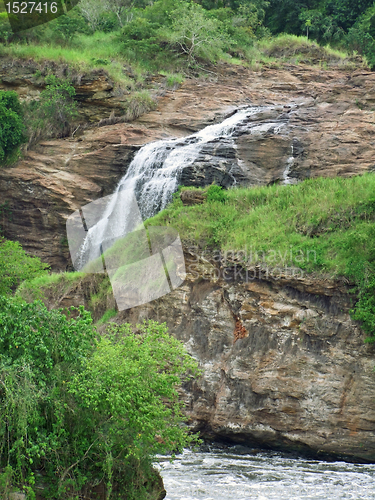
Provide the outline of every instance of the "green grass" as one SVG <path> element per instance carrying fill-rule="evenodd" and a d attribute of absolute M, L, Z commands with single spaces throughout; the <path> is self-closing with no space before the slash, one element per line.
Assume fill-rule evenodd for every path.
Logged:
<path fill-rule="evenodd" d="M 321 46 L 316 42 L 304 36 L 299 36 L 288 34 L 281 34 L 277 36 L 267 39 L 260 40 L 255 46 L 254 50 L 259 52 L 264 57 L 268 57 L 272 60 L 288 62 L 298 64 L 302 62 L 313 65 L 319 65 L 324 69 L 330 66 L 343 69 L 352 69 L 358 65 L 358 61 L 355 61 L 354 58 L 344 51 L 335 49 L 330 46 Z"/>
<path fill-rule="evenodd" d="M 375 173 L 350 178 L 320 178 L 306 181 L 298 185 L 290 186 L 274 185 L 270 187 L 242 188 L 228 190 L 226 202 L 215 201 L 185 208 L 177 195 L 169 208 L 147 221 L 148 226 L 170 225 L 178 231 L 184 243 L 198 248 L 198 255 L 203 248 L 220 249 L 226 258 L 247 267 L 259 264 L 273 272 L 277 269 L 282 271 L 287 267 L 299 268 L 303 271 L 333 278 L 345 277 L 346 282 L 356 285 L 350 290 L 355 293 L 352 317 L 360 322 L 363 329 L 368 335 L 366 341 L 375 343 Z"/>
<path fill-rule="evenodd" d="M 97 323 L 97 325 L 101 325 L 107 323 L 109 320 L 117 315 L 117 311 L 114 309 L 108 309 L 99 320 Z"/>
<path fill-rule="evenodd" d="M 164 71 L 160 71 L 161 75 L 165 76 L 166 81 L 165 79 L 166 87 L 169 88 L 176 88 L 183 83 L 185 79 L 183 75 L 179 73 L 171 73 Z"/>
<path fill-rule="evenodd" d="M 0 56 L 8 56 L 20 59 L 32 59 L 38 62 L 49 61 L 53 61 L 59 63 L 67 63 L 73 69 L 81 73 L 95 69 L 102 68 L 116 81 L 130 87 L 134 87 L 134 79 L 129 78 L 123 71 L 124 62 L 126 62 L 120 51 L 120 46 L 117 40 L 117 33 L 107 33 L 97 32 L 92 35 L 77 34 L 69 46 L 61 46 L 56 44 L 40 43 L 31 44 L 13 43 L 6 45 L 0 46 Z M 141 69 L 135 66 L 132 71 L 137 79 L 142 79 L 141 74 Z"/>
<path fill-rule="evenodd" d="M 204 190 L 211 194 L 203 204 L 187 207 L 182 204 L 178 192 L 173 201 L 166 209 L 146 222 L 146 226 L 171 226 L 177 230 L 185 246 L 194 246 L 199 250 L 219 250 L 231 260 L 235 256 L 237 264 L 250 265 L 263 264 L 272 268 L 297 267 L 305 272 L 332 278 L 346 277 L 346 281 L 356 285 L 357 301 L 352 312 L 354 319 L 361 321 L 363 329 L 370 335 L 370 341 L 375 341 L 375 172 L 347 179 L 341 177 L 309 179 L 297 185 L 285 185 L 276 184 L 267 187 L 233 188 L 221 193 L 217 187 Z M 43 276 L 22 284 L 17 293 L 27 300 L 43 297 L 43 292 L 47 290 L 49 295 L 58 296 L 77 280 L 81 280 L 85 273 L 65 273 Z M 112 294 L 110 280 L 103 275 L 98 275 L 96 283 L 87 283 L 90 293 L 89 308 L 102 324 L 115 315 L 113 305 L 107 310 L 108 298 Z M 113 258 L 118 264 L 120 273 L 124 264 L 144 258 L 139 252 L 139 235 L 131 233 L 105 253 L 107 259 Z M 181 188 L 201 190 L 197 188 Z"/>
<path fill-rule="evenodd" d="M 172 59 L 165 51 L 161 50 L 158 56 L 158 61 L 145 58 L 127 56 L 122 47 L 118 32 L 104 33 L 100 31 L 90 35 L 79 33 L 65 46 L 44 42 L 29 44 L 15 42 L 0 47 L 0 56 L 6 56 L 27 60 L 32 59 L 40 63 L 47 61 L 52 61 L 63 64 L 68 64 L 72 71 L 79 74 L 100 68 L 104 69 L 114 81 L 120 83 L 122 88 L 133 90 L 143 85 L 146 73 L 158 71 L 166 76 L 167 87 L 172 88 L 182 83 L 184 78 L 181 73 L 188 69 L 181 58 Z M 242 64 L 258 71 L 263 65 L 277 67 L 286 62 L 297 64 L 303 62 L 315 65 L 319 63 L 322 68 L 331 66 L 349 69 L 357 65 L 346 53 L 328 47 L 321 47 L 316 43 L 306 38 L 293 35 L 282 34 L 276 37 L 261 40 L 257 42 L 253 46 L 243 47 L 242 59 L 232 57 L 228 54 L 223 53 L 221 59 L 226 62 L 237 65 Z M 124 65 L 131 68 L 131 77 L 124 72 Z"/>
<path fill-rule="evenodd" d="M 76 272 L 65 272 L 63 273 L 53 273 L 41 276 L 28 281 L 24 281 L 18 289 L 16 294 L 28 301 L 30 301 L 44 298 L 44 292 L 46 289 L 59 291 L 61 293 L 66 290 L 72 285 L 84 277 L 84 273 Z"/>
<path fill-rule="evenodd" d="M 353 259 L 371 261 L 375 259 L 375 173 L 349 179 L 339 178 L 321 178 L 307 181 L 295 186 L 274 185 L 269 187 L 241 188 L 227 190 L 227 203 L 214 202 L 188 207 L 183 206 L 178 196 L 173 203 L 164 211 L 147 221 L 147 225 L 171 225 L 177 230 L 186 244 L 198 244 L 202 247 L 216 247 L 228 252 L 246 251 L 252 255 L 254 262 L 283 263 L 297 266 L 310 272 L 315 271 L 329 273 L 334 276 L 350 274 L 350 263 Z"/>

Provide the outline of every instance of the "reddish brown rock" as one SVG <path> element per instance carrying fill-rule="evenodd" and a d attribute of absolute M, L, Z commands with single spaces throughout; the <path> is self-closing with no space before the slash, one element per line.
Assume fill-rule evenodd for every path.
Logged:
<path fill-rule="evenodd" d="M 181 182 L 187 185 L 211 184 L 215 167 L 215 177 L 226 186 L 232 181 L 227 171 L 234 169 L 238 183 L 251 186 L 284 181 L 289 157 L 294 156 L 287 173 L 289 181 L 297 182 L 306 178 L 320 176 L 353 176 L 374 170 L 375 119 L 374 102 L 375 74 L 361 69 L 353 72 L 337 71 L 326 71 L 301 65 L 277 70 L 266 68 L 258 72 L 240 67 L 233 68 L 224 64 L 218 66 L 218 74 L 207 80 L 187 79 L 178 91 L 167 91 L 159 100 L 157 110 L 144 115 L 131 124 L 119 124 L 85 130 L 80 137 L 44 142 L 31 151 L 14 167 L 0 169 L 0 203 L 8 202 L 13 214 L 11 219 L 3 222 L 5 235 L 22 243 L 28 252 L 34 253 L 51 263 L 54 269 L 64 269 L 69 265 L 65 229 L 66 218 L 79 207 L 113 191 L 139 147 L 148 142 L 169 137 L 181 137 L 225 118 L 241 105 L 273 105 L 272 110 L 263 110 L 259 118 L 285 124 L 275 132 L 267 135 L 247 134 L 239 135 L 234 142 L 212 144 L 190 169 L 183 173 Z M 15 88 L 22 96 L 34 92 L 37 82 L 19 65 L 14 75 L 5 63 L 2 70 L 3 88 Z M 82 93 L 82 100 L 88 102 L 96 92 L 110 92 L 111 83 L 103 72 L 98 72 L 96 81 L 77 80 L 77 87 Z M 112 99 L 109 94 L 102 104 L 103 117 L 107 116 L 107 105 Z"/>

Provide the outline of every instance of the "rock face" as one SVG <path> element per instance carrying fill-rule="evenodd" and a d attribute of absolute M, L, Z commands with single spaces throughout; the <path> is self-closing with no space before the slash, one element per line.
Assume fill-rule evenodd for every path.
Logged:
<path fill-rule="evenodd" d="M 270 273 L 255 267 L 247 272 L 241 268 L 220 266 L 216 258 L 198 257 L 189 252 L 186 256 L 188 276 L 183 286 L 168 295 L 149 304 L 120 313 L 115 321 L 136 323 L 148 318 L 167 323 L 171 333 L 183 342 L 191 354 L 199 360 L 203 373 L 202 378 L 184 387 L 183 396 L 187 403 L 187 415 L 193 428 L 209 437 L 229 439 L 236 442 L 321 455 L 328 454 L 355 460 L 375 461 L 375 349 L 364 342 L 364 335 L 349 315 L 350 301 L 347 284 L 303 275 L 301 271 L 292 273 L 278 270 Z"/>
<path fill-rule="evenodd" d="M 0 61 L 0 90 L 16 90 L 22 100 L 28 101 L 38 99 L 40 92 L 46 87 L 45 78 L 50 72 L 62 78 L 66 78 L 71 81 L 75 88 L 76 94 L 76 99 L 80 105 L 79 110 L 80 115 L 85 121 L 97 123 L 101 118 L 108 118 L 114 109 L 120 115 L 129 93 L 118 87 L 103 69 L 94 70 L 89 73 L 71 69 L 67 64 L 45 61 L 40 63 L 30 60 L 14 59 L 3 57 Z"/>
<path fill-rule="evenodd" d="M 349 316 L 350 303 L 347 284 L 280 271 L 269 274 L 263 269 L 238 270 L 231 263 L 225 271 L 220 259 L 196 257 L 187 251 L 188 276 L 184 284 L 172 293 L 149 304 L 119 314 L 116 321 L 136 323 L 147 318 L 166 321 L 172 334 L 183 341 L 193 356 L 199 359 L 203 372 L 202 378 L 183 388 L 182 395 L 188 403 L 187 414 L 193 427 L 207 435 L 276 448 L 329 454 L 359 460 L 375 461 L 375 404 L 374 349 L 363 342 L 365 336 Z M 11 212 L 11 219 L 4 213 L 0 222 L 6 237 L 20 241 L 28 251 L 51 263 L 54 269 L 66 269 L 69 265 L 65 226 L 66 218 L 81 206 L 112 192 L 139 147 L 148 142 L 169 137 L 182 137 L 223 119 L 242 105 L 269 106 L 257 120 L 275 121 L 275 127 L 266 134 L 238 133 L 233 141 L 212 143 L 181 182 L 193 185 L 211 184 L 212 171 L 236 171 L 239 182 L 250 186 L 281 182 L 293 183 L 311 177 L 361 174 L 374 170 L 375 118 L 375 74 L 360 70 L 352 73 L 297 66 L 276 70 L 266 68 L 257 73 L 240 67 L 235 72 L 224 64 L 213 81 L 187 80 L 180 90 L 166 93 L 159 101 L 158 109 L 142 117 L 132 124 L 121 124 L 86 130 L 78 137 L 41 143 L 14 167 L 0 169 L 0 205 L 7 202 Z M 97 89 L 91 82 L 80 82 L 82 99 L 112 99 L 105 75 L 100 76 Z M 36 90 L 34 80 L 8 74 L 2 66 L 2 88 L 13 88 L 27 96 Z M 59 303 L 65 305 L 88 303 L 85 290 L 70 290 L 70 297 L 60 297 Z M 198 179 L 203 173 L 206 179 L 199 184 Z"/>
<path fill-rule="evenodd" d="M 323 458 L 328 455 L 355 461 L 375 461 L 375 348 L 364 342 L 364 334 L 348 314 L 351 304 L 350 285 L 343 282 L 307 275 L 296 269 L 242 268 L 231 258 L 225 261 L 219 253 L 204 254 L 194 249 L 185 249 L 187 277 L 183 285 L 171 293 L 148 304 L 121 312 L 111 321 L 136 325 L 147 318 L 166 323 L 171 334 L 183 342 L 189 353 L 199 361 L 203 376 L 181 388 L 181 396 L 186 402 L 186 415 L 193 429 L 212 439 L 223 439 L 251 446 L 293 451 Z M 55 288 L 46 291 L 45 298 L 48 307 L 90 306 L 90 295 L 95 294 L 104 275 L 87 275 L 78 282 L 61 286 L 60 295 Z M 102 306 L 93 311 L 96 320 L 115 305 L 113 295 L 108 295 Z"/>
<path fill-rule="evenodd" d="M 219 122 L 243 105 L 262 106 L 257 118 L 259 123 L 274 121 L 276 126 L 267 133 L 251 133 L 239 130 L 233 141 L 214 141 L 207 146 L 195 163 L 184 172 L 180 182 L 187 185 L 209 185 L 214 181 L 226 187 L 234 183 L 234 176 L 238 185 L 261 185 L 277 182 L 293 183 L 309 177 L 324 176 L 351 176 L 374 170 L 375 164 L 373 154 L 375 139 L 374 119 L 375 99 L 375 74 L 360 69 L 354 72 L 326 71 L 301 65 L 277 70 L 266 68 L 258 72 L 221 65 L 217 76 L 205 81 L 189 79 L 176 91 L 167 91 L 159 100 L 158 109 L 139 118 L 136 122 L 89 129 L 72 138 L 44 142 L 31 151 L 13 168 L 0 168 L 0 205 L 7 202 L 12 214 L 11 218 L 3 215 L 0 222 L 6 237 L 20 241 L 28 252 L 36 254 L 52 265 L 53 269 L 65 269 L 70 266 L 65 227 L 66 218 L 79 207 L 111 192 L 126 171 L 136 151 L 147 142 L 172 137 L 184 137 L 211 124 Z M 119 106 L 113 94 L 112 84 L 104 72 L 100 71 L 95 75 L 76 77 L 76 90 L 85 110 L 95 113 L 95 119 L 107 117 L 112 108 Z M 17 90 L 25 100 L 35 96 L 41 89 L 35 73 L 39 66 L 3 60 L 0 73 L 0 88 Z"/>

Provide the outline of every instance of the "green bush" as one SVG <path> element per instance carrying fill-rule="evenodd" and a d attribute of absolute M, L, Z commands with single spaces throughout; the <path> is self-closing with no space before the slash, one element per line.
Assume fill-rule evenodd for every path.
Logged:
<path fill-rule="evenodd" d="M 226 193 L 221 186 L 213 185 L 212 185 L 208 188 L 207 193 L 207 201 L 210 202 L 217 202 L 224 203 L 227 201 L 228 197 Z"/>
<path fill-rule="evenodd" d="M 12 38 L 13 33 L 10 25 L 8 20 L 8 16 L 6 12 L 0 12 L 0 41 L 6 43 Z"/>
<path fill-rule="evenodd" d="M 10 241 L 0 237 L 0 295 L 10 295 L 23 281 L 31 279 L 35 277 L 47 274 L 48 265 L 41 262 L 39 258 L 27 255 L 18 242 Z"/>
<path fill-rule="evenodd" d="M 144 91 L 135 92 L 127 99 L 126 106 L 126 110 L 125 117 L 127 121 L 131 121 L 136 119 L 143 114 L 151 110 L 155 109 L 157 105 L 155 101 L 147 90 L 142 90 Z"/>
<path fill-rule="evenodd" d="M 121 31 L 121 40 L 126 54 L 131 56 L 135 59 L 139 57 L 150 58 L 157 53 L 160 48 L 158 41 L 158 31 L 159 25 L 151 22 L 147 19 L 142 17 L 139 17 L 128 23 Z"/>
<path fill-rule="evenodd" d="M 33 496 L 37 480 L 36 471 L 43 471 L 42 481 L 46 487 L 44 493 L 48 499 L 74 499 L 80 496 L 89 497 L 91 486 L 103 484 L 107 498 L 126 498 L 130 500 L 148 498 L 148 479 L 152 477 L 152 459 L 156 453 L 181 449 L 194 440 L 182 426 L 181 404 L 177 389 L 182 380 L 196 373 L 196 364 L 184 350 L 182 344 L 168 335 L 165 325 L 150 322 L 137 326 L 137 334 L 133 333 L 129 325 L 113 326 L 101 338 L 96 339 L 90 314 L 81 308 L 64 311 L 49 311 L 40 301 L 29 304 L 0 296 L 0 433 L 7 438 L 0 441 L 0 469 L 7 471 L 0 478 L 1 498 L 9 488 L 10 482 Z"/>
<path fill-rule="evenodd" d="M 0 91 L 0 163 L 8 156 L 25 140 L 24 131 L 24 126 L 22 116 L 21 107 L 19 102 L 17 93 L 13 91 Z"/>
<path fill-rule="evenodd" d="M 222 54 L 227 40 L 227 35 L 221 22 L 217 19 L 209 17 L 206 12 L 200 5 L 193 3 L 184 3 L 172 12 L 173 22 L 171 28 L 164 31 L 165 36 L 168 41 L 176 51 L 187 56 L 188 65 L 194 64 L 197 58 L 213 62 L 217 61 Z"/>
<path fill-rule="evenodd" d="M 360 54 L 365 56 L 370 67 L 375 68 L 375 4 L 367 10 L 349 30 L 345 38 L 345 41 L 347 48 Z"/>
<path fill-rule="evenodd" d="M 75 95 L 75 89 L 68 81 L 57 78 L 55 75 L 50 75 L 45 78 L 46 88 L 40 94 L 39 101 L 34 101 L 26 107 L 26 115 L 28 124 L 29 144 L 35 143 L 39 139 L 43 137 L 65 137 L 71 132 L 73 123 L 78 116 L 77 105 L 73 98 Z"/>

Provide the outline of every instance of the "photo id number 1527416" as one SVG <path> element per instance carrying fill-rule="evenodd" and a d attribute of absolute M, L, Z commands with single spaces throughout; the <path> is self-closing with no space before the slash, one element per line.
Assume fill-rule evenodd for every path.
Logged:
<path fill-rule="evenodd" d="M 6 4 L 7 11 L 10 15 L 11 13 L 16 14 L 30 14 L 34 12 L 43 13 L 47 14 L 48 13 L 56 14 L 58 10 L 58 7 L 56 2 L 49 3 L 45 2 L 46 3 L 40 2 L 10 2 Z"/>

